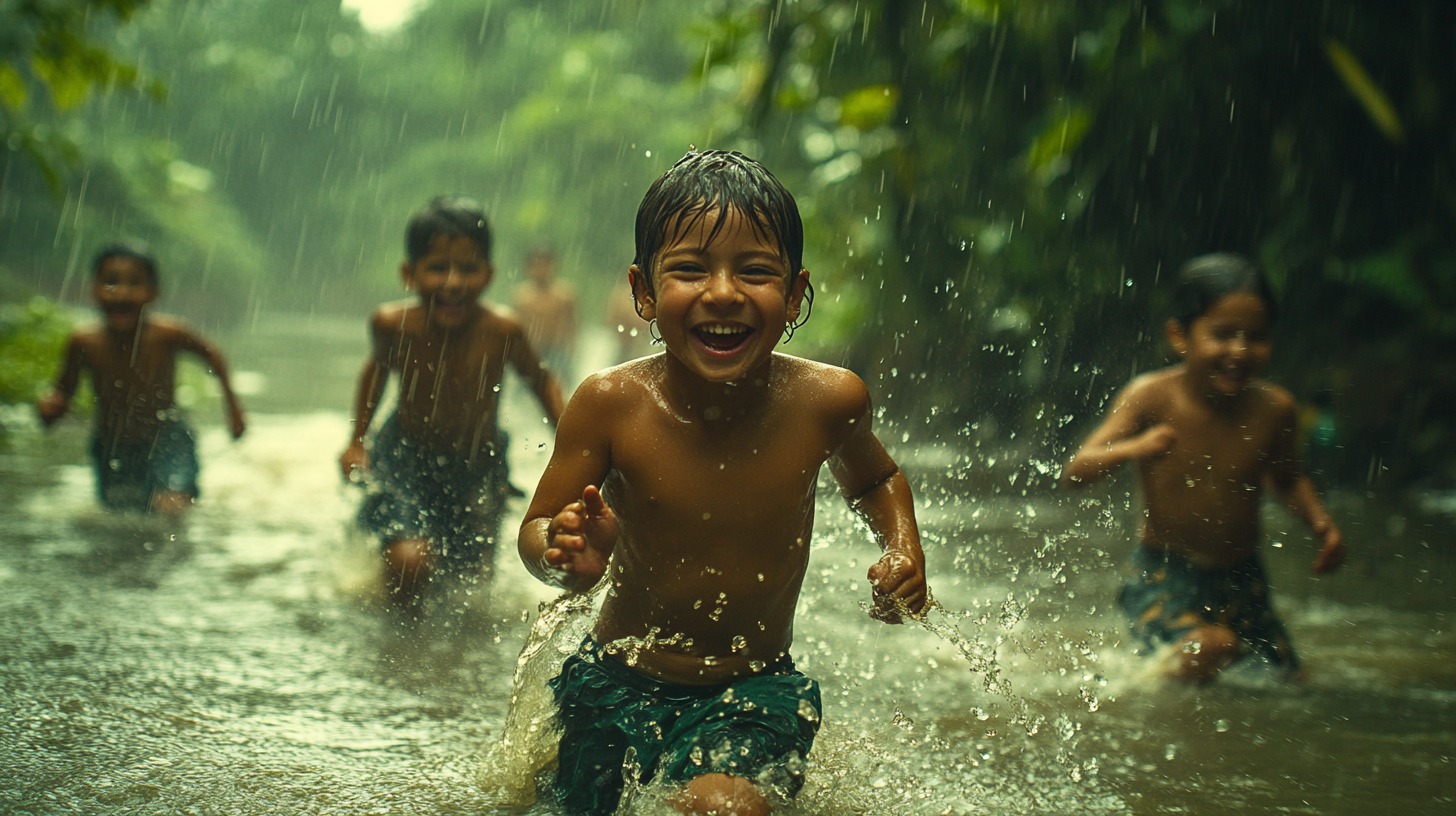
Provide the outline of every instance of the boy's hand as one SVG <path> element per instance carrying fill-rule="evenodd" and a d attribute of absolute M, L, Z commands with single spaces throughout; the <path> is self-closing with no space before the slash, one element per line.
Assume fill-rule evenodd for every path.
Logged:
<path fill-rule="evenodd" d="M 1152 458 L 1164 455 L 1171 451 L 1177 441 L 1177 434 L 1172 425 L 1165 422 L 1153 425 L 1129 440 L 1133 457 L 1137 459 L 1143 459 Z"/>
<path fill-rule="evenodd" d="M 241 409 L 235 406 L 230 406 L 228 412 L 229 430 L 234 440 L 241 438 L 246 429 L 246 421 Z"/>
<path fill-rule="evenodd" d="M 547 547 L 542 556 L 542 560 L 548 569 L 562 573 L 561 585 L 576 591 L 584 591 L 596 585 L 605 571 L 608 559 L 619 534 L 618 522 L 614 512 L 607 504 L 596 486 L 590 485 L 583 489 L 581 500 L 570 503 L 551 519 L 546 528 Z"/>
<path fill-rule="evenodd" d="M 911 614 L 918 615 L 923 611 L 927 601 L 928 591 L 923 566 L 910 556 L 891 549 L 869 568 L 867 575 L 872 587 L 873 607 L 870 616 L 887 623 L 902 623 L 904 618 L 903 610 L 907 609 Z"/>
<path fill-rule="evenodd" d="M 360 482 L 367 471 L 369 465 L 367 452 L 362 441 L 353 441 L 339 458 L 343 477 L 346 482 L 355 483 Z"/>
<path fill-rule="evenodd" d="M 54 391 L 39 399 L 36 404 L 37 412 L 43 424 L 48 427 L 64 415 L 68 408 L 68 400 L 61 394 Z"/>
<path fill-rule="evenodd" d="M 1345 562 L 1346 554 L 1342 534 L 1332 521 L 1325 520 L 1314 527 L 1314 532 L 1321 542 L 1321 547 L 1313 565 L 1313 572 L 1317 575 L 1327 574 L 1336 570 Z"/>

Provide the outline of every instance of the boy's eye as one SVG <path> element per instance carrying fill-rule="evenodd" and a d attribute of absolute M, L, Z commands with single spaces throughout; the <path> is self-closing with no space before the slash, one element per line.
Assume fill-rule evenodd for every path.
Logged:
<path fill-rule="evenodd" d="M 740 274 L 745 277 L 754 278 L 758 279 L 763 278 L 777 279 L 784 276 L 778 270 L 767 267 L 757 266 L 744 269 Z"/>

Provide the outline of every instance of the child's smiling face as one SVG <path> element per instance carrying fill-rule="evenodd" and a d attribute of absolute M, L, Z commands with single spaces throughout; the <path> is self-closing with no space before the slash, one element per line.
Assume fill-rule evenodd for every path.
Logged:
<path fill-rule="evenodd" d="M 104 315 L 107 327 L 113 331 L 123 333 L 133 332 L 139 324 L 142 310 L 158 297 L 158 288 L 146 265 L 137 258 L 121 255 L 105 258 L 100 265 L 93 283 L 93 296 Z"/>
<path fill-rule="evenodd" d="M 1170 343 L 1181 356 L 1194 382 L 1201 383 L 1209 396 L 1233 396 L 1241 393 L 1268 363 L 1272 350 L 1272 323 L 1267 305 L 1254 293 L 1239 291 L 1223 296 L 1215 304 L 1185 327 L 1171 321 L 1168 330 Z"/>
<path fill-rule="evenodd" d="M 459 328 L 471 322 L 481 311 L 479 298 L 493 277 L 493 269 L 476 242 L 465 235 L 440 235 L 433 240 L 428 251 L 416 260 L 405 263 L 401 269 L 402 278 L 426 309 L 432 324 L 448 330 Z"/>
<path fill-rule="evenodd" d="M 704 380 L 717 383 L 743 381 L 766 364 L 789 322 L 797 318 L 809 277 L 806 270 L 791 270 L 778 244 L 736 209 L 729 212 L 720 230 L 708 240 L 720 213 L 715 208 L 687 221 L 675 235 L 669 235 L 654 260 L 653 293 L 648 293 L 643 271 L 633 265 L 631 272 L 644 318 L 655 319 L 669 353 Z"/>

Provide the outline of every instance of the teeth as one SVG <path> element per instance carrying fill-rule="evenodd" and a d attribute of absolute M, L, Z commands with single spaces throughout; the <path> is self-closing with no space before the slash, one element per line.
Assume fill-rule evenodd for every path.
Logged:
<path fill-rule="evenodd" d="M 739 327 L 723 325 L 709 325 L 700 327 L 700 330 L 707 334 L 720 335 L 727 335 L 740 333 L 745 330 Z"/>

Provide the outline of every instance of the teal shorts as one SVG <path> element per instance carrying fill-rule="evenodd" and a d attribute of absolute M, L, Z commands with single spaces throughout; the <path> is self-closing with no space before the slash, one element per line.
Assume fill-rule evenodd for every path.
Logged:
<path fill-rule="evenodd" d="M 512 494 L 506 453 L 508 438 L 502 431 L 483 449 L 474 462 L 444 455 L 417 444 L 404 433 L 396 417 L 391 416 L 383 423 L 373 441 L 370 453 L 371 472 L 366 494 L 356 518 L 360 527 L 379 537 L 381 549 L 398 540 L 417 538 L 429 541 L 432 551 L 446 569 L 463 570 L 487 562 L 494 556 L 500 525 Z"/>
<path fill-rule="evenodd" d="M 802 788 L 805 760 L 817 733 L 821 708 L 819 684 L 796 670 L 787 657 L 758 674 L 715 686 L 685 686 L 660 681 L 632 670 L 620 657 L 606 653 L 588 636 L 576 654 L 564 661 L 560 674 L 548 682 L 556 701 L 558 722 L 562 730 L 554 792 L 568 814 L 609 814 L 615 811 L 624 788 L 624 772 L 643 784 L 657 777 L 680 782 L 708 773 L 724 773 L 749 779 L 761 788 L 792 796 Z"/>
<path fill-rule="evenodd" d="M 179 412 L 172 411 L 159 421 L 154 436 L 148 439 L 127 442 L 105 439 L 98 433 L 92 437 L 90 448 L 95 470 L 98 499 L 111 509 L 150 511 L 153 495 L 159 492 L 177 492 L 196 498 L 199 494 L 198 484 L 199 466 L 193 432 Z"/>
<path fill-rule="evenodd" d="M 1133 556 L 1130 576 L 1118 597 L 1119 604 L 1130 620 L 1132 633 L 1150 648 L 1179 641 L 1194 629 L 1211 624 L 1229 628 L 1238 636 L 1240 657 L 1256 653 L 1271 663 L 1292 671 L 1299 668 L 1299 662 L 1284 626 L 1270 604 L 1267 581 L 1261 559 L 1256 555 L 1228 569 L 1203 569 L 1181 554 L 1138 547 Z"/>

